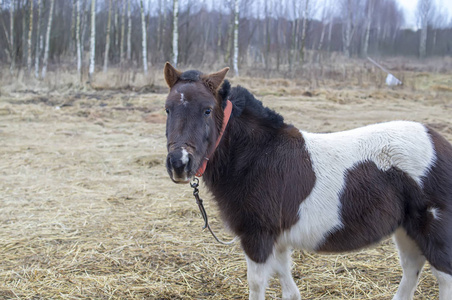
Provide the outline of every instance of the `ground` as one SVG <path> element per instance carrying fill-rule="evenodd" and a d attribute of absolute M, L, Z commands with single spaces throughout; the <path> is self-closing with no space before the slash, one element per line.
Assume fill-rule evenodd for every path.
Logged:
<path fill-rule="evenodd" d="M 156 93 L 83 89 L 37 91 L 22 87 L 0 90 L 0 299 L 59 299 L 247 299 L 246 264 L 239 245 L 225 246 L 217 244 L 207 231 L 201 231 L 202 221 L 189 185 L 177 185 L 171 182 L 164 167 L 166 153 L 164 100 L 166 91 L 163 79 L 158 75 L 154 83 Z M 372 70 L 363 71 L 364 78 L 355 78 L 350 84 L 345 80 L 258 79 L 247 77 L 232 78 L 232 83 L 248 87 L 266 105 L 281 113 L 288 122 L 305 131 L 332 132 L 388 120 L 414 120 L 429 124 L 452 142 L 452 74 L 402 70 L 397 73 L 406 83 L 401 87 L 391 88 L 383 86 L 384 76 L 371 77 Z M 295 250 L 293 273 L 303 299 L 391 299 L 401 278 L 401 272 L 396 251 L 391 240 L 386 238 L 380 245 L 354 253 L 339 255 L 319 255 Z M 414 299 L 438 299 L 438 286 L 426 265 Z M 212 226 L 225 239 L 230 237 L 217 217 L 217 210 L 206 189 L 201 184 L 200 193 L 205 202 Z M 281 298 L 279 283 L 273 279 L 267 294 L 270 299 Z"/>

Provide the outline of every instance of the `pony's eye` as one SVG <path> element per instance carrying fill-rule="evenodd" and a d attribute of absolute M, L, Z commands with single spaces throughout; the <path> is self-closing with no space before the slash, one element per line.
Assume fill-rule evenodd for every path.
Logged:
<path fill-rule="evenodd" d="M 206 109 L 204 113 L 206 116 L 210 115 L 212 110 L 209 108 L 210 109 Z"/>
<path fill-rule="evenodd" d="M 165 108 L 166 114 L 169 114 L 169 109 L 167 108 Z"/>

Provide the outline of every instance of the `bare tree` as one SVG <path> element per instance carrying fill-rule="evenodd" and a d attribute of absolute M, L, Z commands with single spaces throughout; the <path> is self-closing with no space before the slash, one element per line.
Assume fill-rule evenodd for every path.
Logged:
<path fill-rule="evenodd" d="M 233 67 L 235 76 L 239 76 L 238 63 L 238 56 L 239 48 L 238 43 L 239 23 L 239 0 L 234 0 L 234 43 L 233 50 L 234 48 L 233 61 Z"/>
<path fill-rule="evenodd" d="M 10 56 L 10 73 L 12 73 L 15 68 L 16 50 L 15 51 L 14 36 L 14 25 L 15 5 L 15 1 L 11 0 L 10 5 L 10 48 L 9 52 Z"/>
<path fill-rule="evenodd" d="M 417 6 L 417 20 L 420 30 L 419 51 L 419 55 L 421 58 L 425 58 L 426 54 L 427 38 L 428 26 L 433 14 L 433 8 L 434 4 L 432 0 L 419 0 Z"/>
<path fill-rule="evenodd" d="M 114 31 L 115 35 L 114 42 L 115 47 L 117 48 L 119 44 L 119 31 L 118 24 L 119 20 L 118 16 L 119 6 L 119 1 L 114 1 Z"/>
<path fill-rule="evenodd" d="M 40 34 L 41 28 L 42 8 L 42 0 L 38 0 L 38 12 L 37 29 L 36 36 L 35 55 L 35 78 L 39 78 L 39 64 L 40 54 L 40 50 L 41 32 Z"/>
<path fill-rule="evenodd" d="M 28 41 L 27 45 L 28 49 L 27 54 L 28 54 L 27 61 L 27 68 L 28 72 L 31 72 L 32 62 L 32 43 L 33 23 L 33 1 L 30 1 L 30 7 L 29 22 Z"/>
<path fill-rule="evenodd" d="M 107 72 L 108 66 L 108 61 L 110 45 L 110 40 L 111 22 L 112 4 L 112 0 L 109 0 L 109 7 L 107 24 L 106 33 L 106 40 L 104 56 L 104 60 L 103 71 L 104 73 Z"/>
<path fill-rule="evenodd" d="M 304 59 L 304 51 L 306 40 L 307 24 L 308 18 L 309 4 L 309 0 L 304 0 L 305 2 L 305 6 L 303 12 L 303 24 L 301 40 L 300 55 L 300 59 L 303 63 Z"/>
<path fill-rule="evenodd" d="M 131 8 L 131 0 L 128 0 L 128 14 L 127 12 L 128 23 L 127 42 L 127 60 L 130 61 L 131 59 L 131 39 L 132 27 Z"/>
<path fill-rule="evenodd" d="M 80 16 L 81 8 L 80 1 L 82 0 L 76 0 L 77 2 L 77 8 L 76 6 L 77 11 L 76 16 L 77 16 L 75 32 L 76 38 L 76 45 L 77 65 L 77 72 L 80 83 L 82 78 L 81 75 L 82 59 L 81 54 L 81 50 L 80 31 Z"/>
<path fill-rule="evenodd" d="M 158 15 L 157 34 L 157 49 L 160 50 L 161 48 L 161 47 L 163 36 L 162 31 L 163 33 L 163 12 L 164 8 L 163 7 L 162 0 L 159 0 L 158 3 L 159 7 L 158 8 Z"/>
<path fill-rule="evenodd" d="M 76 11 L 77 11 L 76 7 L 77 3 L 76 5 L 77 0 L 73 0 L 72 2 L 72 6 L 71 25 L 71 37 L 69 41 L 69 47 L 71 54 L 74 53 L 76 54 L 76 49 L 72 47 L 74 47 L 74 43 L 76 39 L 75 35 L 76 27 L 75 29 L 76 23 Z"/>
<path fill-rule="evenodd" d="M 351 57 L 351 44 L 356 28 L 356 16 L 360 9 L 360 2 L 357 0 L 341 0 L 340 5 L 341 14 L 344 22 L 342 38 L 343 38 L 343 50 L 346 57 Z"/>
<path fill-rule="evenodd" d="M 375 1 L 373 0 L 368 0 L 367 3 L 367 14 L 365 22 L 365 29 L 363 45 L 362 51 L 362 55 L 363 57 L 367 57 L 368 53 L 368 47 L 369 43 L 370 31 L 374 9 L 375 4 L 374 6 Z"/>
<path fill-rule="evenodd" d="M 222 34 L 222 30 L 223 14 L 220 10 L 219 15 L 218 29 L 217 38 L 217 54 L 219 58 L 221 54 L 221 50 Z"/>
<path fill-rule="evenodd" d="M 120 65 L 122 65 L 124 57 L 124 51 L 125 25 L 125 18 L 126 4 L 127 4 L 126 0 L 122 0 L 123 6 L 123 8 L 121 18 L 121 28 L 120 43 L 119 48 L 120 46 Z"/>
<path fill-rule="evenodd" d="M 299 20 L 298 11 L 299 0 L 293 0 L 292 3 L 292 11 L 294 15 L 294 19 L 292 23 L 291 39 L 291 43 L 289 52 L 288 57 L 289 65 L 289 69 L 291 72 L 293 63 L 296 59 L 296 49 L 298 44 L 298 40 Z"/>
<path fill-rule="evenodd" d="M 48 19 L 46 35 L 45 49 L 44 51 L 43 66 L 41 76 L 44 79 L 46 76 L 48 62 L 50 43 L 50 39 L 51 29 L 53 17 L 54 0 L 51 0 L 50 3 L 49 17 Z"/>
<path fill-rule="evenodd" d="M 417 11 L 418 17 L 418 21 L 420 28 L 419 54 L 420 57 L 423 58 L 426 56 L 426 48 L 427 36 L 428 18 L 428 14 L 431 4 L 431 0 L 419 0 L 418 5 Z"/>
<path fill-rule="evenodd" d="M 90 57 L 89 70 L 88 75 L 89 73 L 89 78 L 91 81 L 95 68 L 95 44 L 96 38 L 95 34 L 96 14 L 96 0 L 91 0 L 91 24 L 90 45 Z"/>
<path fill-rule="evenodd" d="M 328 41 L 327 52 L 330 52 L 331 48 L 332 33 L 333 25 L 333 14 L 330 14 L 330 17 L 328 25 Z"/>
<path fill-rule="evenodd" d="M 179 16 L 178 8 L 179 10 L 178 4 L 178 0 L 173 0 L 173 24 L 172 45 L 172 60 L 173 66 L 177 67 L 178 57 L 178 14 Z"/>
<path fill-rule="evenodd" d="M 142 51 L 143 69 L 146 76 L 148 72 L 147 59 L 147 48 L 146 29 L 146 23 L 144 11 L 143 0 L 140 0 L 141 19 L 142 21 Z"/>
<path fill-rule="evenodd" d="M 264 0 L 264 8 L 265 28 L 265 48 L 264 55 L 265 71 L 269 70 L 270 58 L 270 46 L 271 42 L 270 27 L 270 23 L 271 21 L 268 10 L 269 0 Z"/>

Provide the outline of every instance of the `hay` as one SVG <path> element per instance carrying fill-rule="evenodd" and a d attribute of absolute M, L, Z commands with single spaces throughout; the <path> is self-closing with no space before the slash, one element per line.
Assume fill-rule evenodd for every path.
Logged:
<path fill-rule="evenodd" d="M 66 92 L 36 93 L 7 90 L 0 98 L 0 272 L 0 298 L 37 299 L 59 298 L 66 299 L 241 299 L 247 298 L 246 264 L 239 246 L 226 247 L 216 244 L 207 232 L 201 232 L 202 221 L 188 186 L 175 185 L 169 180 L 165 169 L 164 94 L 145 94 L 110 92 Z M 276 96 L 270 93 L 262 99 L 265 104 L 281 112 L 288 121 L 301 128 L 312 131 L 334 131 L 390 119 L 413 119 L 434 124 L 448 139 L 452 139 L 449 100 L 435 98 L 427 92 L 413 94 L 408 90 L 359 90 L 352 88 L 331 89 L 311 90 L 312 97 Z M 320 255 L 295 251 L 293 275 L 304 299 L 391 299 L 402 274 L 392 241 L 388 240 L 377 247 L 346 255 Z M 438 295 L 436 283 L 427 266 L 417 290 L 416 299 L 435 299 Z M 200 191 L 206 205 L 212 225 L 220 236 L 228 236 L 218 218 L 217 212 L 205 188 L 201 187 Z M 272 279 L 268 293 L 269 299 L 280 299 L 279 283 Z M 303 93 L 305 89 L 286 81 L 272 80 L 269 85 L 282 84 L 289 92 L 298 89 Z M 265 79 L 255 85 L 247 81 L 250 88 L 258 92 Z M 379 97 L 366 97 L 375 94 Z"/>

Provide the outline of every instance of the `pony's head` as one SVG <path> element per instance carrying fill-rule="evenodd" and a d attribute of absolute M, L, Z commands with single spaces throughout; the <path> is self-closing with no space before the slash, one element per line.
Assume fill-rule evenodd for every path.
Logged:
<path fill-rule="evenodd" d="M 204 159 L 213 150 L 220 131 L 223 118 L 223 100 L 218 91 L 229 69 L 225 68 L 218 72 L 206 75 L 194 70 L 183 72 L 177 70 L 167 61 L 164 68 L 164 77 L 170 89 L 165 106 L 167 114 L 166 132 L 168 153 L 166 161 L 167 170 L 172 180 L 177 183 L 187 183 L 195 174 Z"/>

